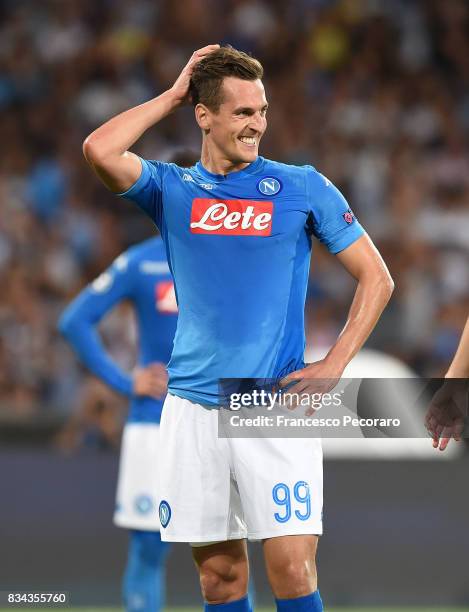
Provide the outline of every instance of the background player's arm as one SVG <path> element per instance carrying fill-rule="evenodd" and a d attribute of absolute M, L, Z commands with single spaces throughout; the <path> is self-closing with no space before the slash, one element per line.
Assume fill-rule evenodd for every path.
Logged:
<path fill-rule="evenodd" d="M 128 150 L 143 134 L 146 130 L 157 123 L 176 109 L 188 101 L 190 79 L 194 65 L 209 53 L 219 47 L 219 45 L 208 45 L 194 53 L 174 84 L 171 88 L 159 96 L 143 104 L 121 113 L 104 124 L 89 135 L 84 142 L 83 151 L 86 159 L 101 180 L 113 192 L 123 192 L 129 189 L 137 180 L 141 173 L 141 163 L 138 157 Z"/>
<path fill-rule="evenodd" d="M 469 378 L 469 318 L 468 318 L 457 350 L 446 374 L 446 378 Z"/>
<path fill-rule="evenodd" d="M 458 348 L 446 374 L 446 380 L 441 388 L 437 390 L 430 403 L 425 419 L 426 426 L 433 439 L 433 447 L 445 451 L 452 437 L 458 442 L 464 434 L 465 424 L 469 425 L 467 420 L 468 414 L 469 358 L 469 319 L 468 317 Z"/>
<path fill-rule="evenodd" d="M 119 303 L 130 296 L 131 286 L 131 280 L 126 272 L 120 272 L 111 268 L 92 284 L 84 289 L 69 305 L 61 316 L 58 325 L 60 331 L 71 345 L 84 365 L 99 378 L 115 390 L 127 396 L 138 395 L 144 395 L 160 398 L 166 393 L 167 378 L 166 371 L 163 364 L 151 364 L 145 368 L 137 368 L 132 376 L 121 368 L 106 351 L 96 328 L 100 320 Z"/>

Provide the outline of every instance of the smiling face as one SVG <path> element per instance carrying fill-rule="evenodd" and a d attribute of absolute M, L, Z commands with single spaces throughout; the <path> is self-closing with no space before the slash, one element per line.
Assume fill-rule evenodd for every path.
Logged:
<path fill-rule="evenodd" d="M 218 173 L 221 167 L 227 171 L 239 170 L 257 159 L 259 143 L 267 127 L 266 113 L 268 106 L 263 85 L 259 79 L 253 81 L 241 79 L 234 77 L 224 77 L 222 87 L 222 101 L 217 111 L 212 111 L 202 104 L 198 104 L 195 110 L 197 120 L 204 133 L 204 140 L 202 154 L 202 161 L 210 166 L 211 171 Z"/>

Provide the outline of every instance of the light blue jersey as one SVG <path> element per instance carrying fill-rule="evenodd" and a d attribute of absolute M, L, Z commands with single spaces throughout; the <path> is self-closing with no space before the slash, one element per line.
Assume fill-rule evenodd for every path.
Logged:
<path fill-rule="evenodd" d="M 223 378 L 280 378 L 304 366 L 303 356 L 305 347 L 304 310 L 309 271 L 312 237 L 316 236 L 333 253 L 341 252 L 364 233 L 340 192 L 322 175 L 310 166 L 300 167 L 282 164 L 259 157 L 243 170 L 225 175 L 209 173 L 200 162 L 190 169 L 180 167 L 174 164 L 142 160 L 142 174 L 129 190 L 120 195 L 136 202 L 158 225 L 164 241 L 169 265 L 174 277 L 176 293 L 180 312 L 173 351 L 169 365 L 169 392 L 201 404 L 220 405 L 219 380 Z"/>
<path fill-rule="evenodd" d="M 135 309 L 139 342 L 138 365 L 145 366 L 153 362 L 168 363 L 172 350 L 177 318 L 177 307 L 175 299 L 173 281 L 167 264 L 164 246 L 161 238 L 155 237 L 133 247 L 118 257 L 110 267 L 78 295 L 62 314 L 59 323 L 59 329 L 73 347 L 84 364 L 97 376 L 117 391 L 131 398 L 128 421 L 159 423 L 163 401 L 143 396 L 133 396 L 131 375 L 120 368 L 107 354 L 95 326 L 116 305 L 124 300 L 129 300 Z"/>

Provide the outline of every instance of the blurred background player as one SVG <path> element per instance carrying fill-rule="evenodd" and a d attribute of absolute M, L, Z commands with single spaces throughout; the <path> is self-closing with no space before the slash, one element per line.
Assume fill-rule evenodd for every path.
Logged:
<path fill-rule="evenodd" d="M 166 258 L 164 246 L 160 237 L 153 237 L 131 248 L 118 257 L 111 266 L 81 292 L 67 308 L 59 320 L 59 329 L 73 347 L 82 362 L 98 377 L 115 390 L 130 398 L 130 408 L 123 435 L 114 524 L 131 530 L 128 559 L 123 586 L 124 602 L 128 611 L 160 611 L 164 601 L 164 566 L 168 544 L 161 542 L 157 506 L 157 455 L 160 415 L 167 388 L 166 365 L 170 357 L 177 320 L 177 307 L 172 280 Z M 137 318 L 139 345 L 138 365 L 132 374 L 123 371 L 107 352 L 95 328 L 103 317 L 124 300 L 129 300 L 134 308 Z M 195 159 L 190 153 L 181 152 L 174 156 L 174 162 L 188 167 Z"/>
<path fill-rule="evenodd" d="M 164 246 L 158 236 L 131 248 L 116 259 L 112 266 L 82 291 L 64 312 L 59 322 L 59 329 L 72 346 L 83 363 L 96 375 L 114 389 L 130 398 L 130 408 L 123 434 L 114 524 L 131 530 L 127 566 L 124 577 L 123 592 L 126 609 L 130 611 L 144 610 L 149 612 L 162 609 L 164 594 L 164 564 L 168 546 L 160 540 L 156 498 L 157 483 L 156 472 L 160 415 L 167 388 L 166 364 L 171 353 L 177 318 L 177 309 L 173 285 L 165 257 Z M 132 374 L 123 371 L 108 355 L 95 328 L 101 318 L 123 300 L 131 300 L 137 315 L 140 347 L 138 365 Z"/>

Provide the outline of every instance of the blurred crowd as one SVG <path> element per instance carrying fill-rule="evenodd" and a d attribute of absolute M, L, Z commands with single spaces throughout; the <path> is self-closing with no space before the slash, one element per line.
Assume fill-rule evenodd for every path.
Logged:
<path fill-rule="evenodd" d="M 296 164 L 312 163 L 341 189 L 382 252 L 396 283 L 396 294 L 368 345 L 401 358 L 422 376 L 440 375 L 454 352 L 469 306 L 469 4 L 463 0 L 336 0 L 186 0 L 180 3 L 169 0 L 3 0 L 0 4 L 0 126 L 3 149 L 0 162 L 0 416 L 26 418 L 48 410 L 70 413 L 93 392 L 83 385 L 84 373 L 55 330 L 57 317 L 67 302 L 127 247 L 154 232 L 151 222 L 129 204 L 109 195 L 84 162 L 81 149 L 85 136 L 114 114 L 161 93 L 173 82 L 193 50 L 212 42 L 228 43 L 258 57 L 264 63 L 269 127 L 260 149 L 263 156 Z M 331 345 L 342 327 L 354 285 L 322 247 L 315 246 L 308 302 L 308 339 L 319 346 Z M 174 114 L 145 135 L 134 151 L 150 159 L 166 159 L 177 146 L 199 150 L 200 136 L 189 107 Z M 132 367 L 134 336 L 130 311 L 124 307 L 106 320 L 103 331 L 109 348 L 124 367 Z M 93 417 L 107 422 L 102 406 L 114 403 L 113 396 L 103 398 Z"/>

